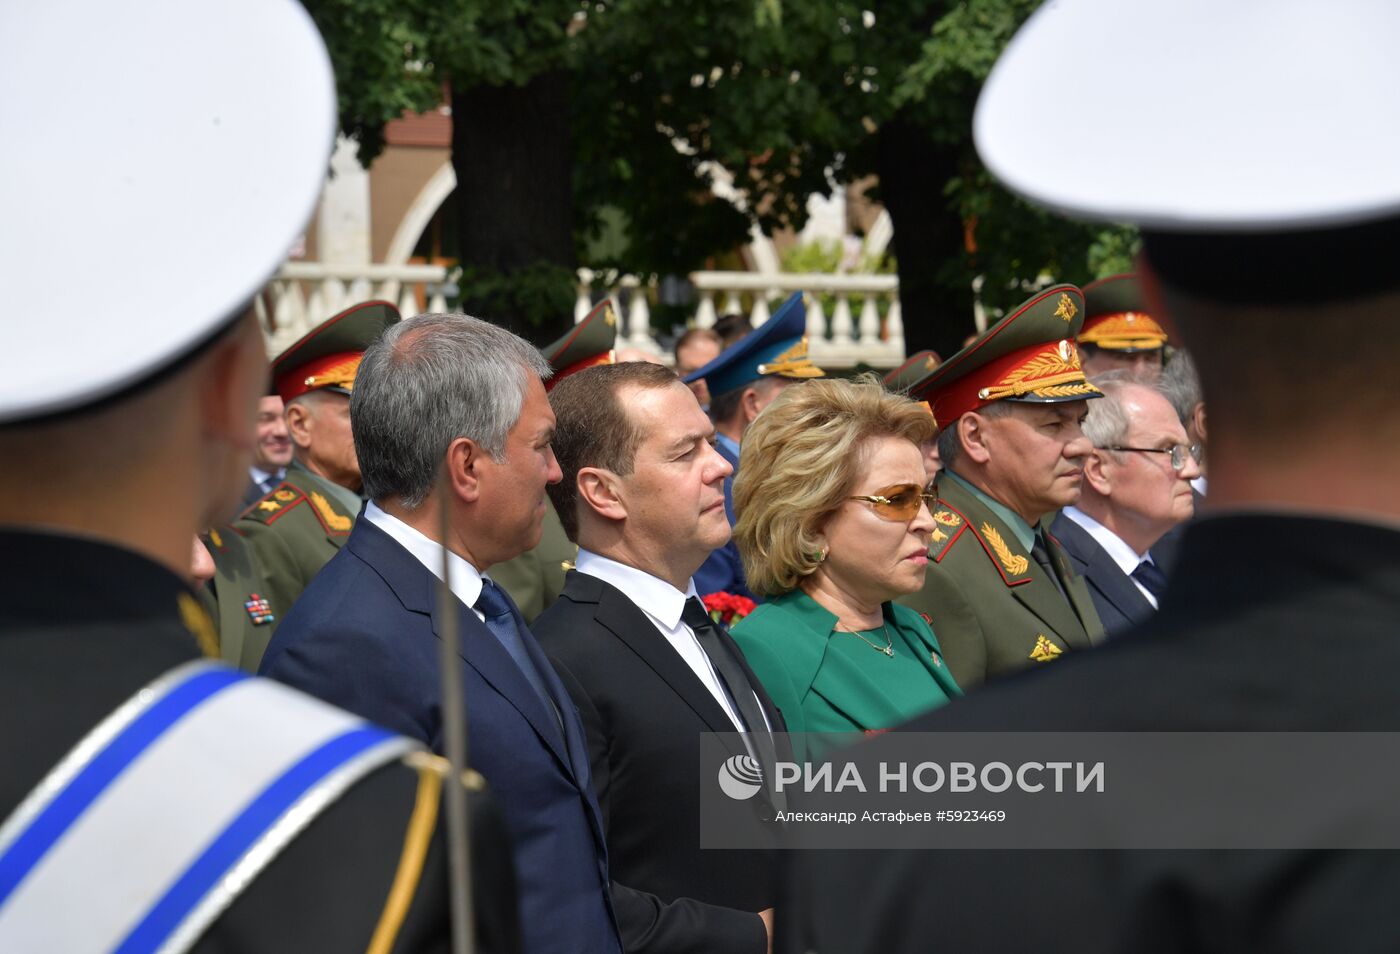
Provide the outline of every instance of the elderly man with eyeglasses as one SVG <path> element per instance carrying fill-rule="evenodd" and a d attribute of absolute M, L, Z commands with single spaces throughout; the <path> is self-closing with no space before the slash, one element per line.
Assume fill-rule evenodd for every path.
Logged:
<path fill-rule="evenodd" d="M 1190 481 L 1199 475 L 1199 446 L 1192 446 L 1170 402 L 1154 385 L 1126 371 L 1115 371 L 1090 379 L 1106 396 L 1092 403 L 1082 429 L 1096 449 L 1085 461 L 1080 501 L 1062 511 L 1050 527 L 1078 573 L 1086 579 L 1092 600 L 1110 637 L 1147 621 L 1156 610 L 1167 583 L 1166 569 L 1156 563 L 1150 550 L 1167 532 L 1193 516 L 1194 504 Z"/>

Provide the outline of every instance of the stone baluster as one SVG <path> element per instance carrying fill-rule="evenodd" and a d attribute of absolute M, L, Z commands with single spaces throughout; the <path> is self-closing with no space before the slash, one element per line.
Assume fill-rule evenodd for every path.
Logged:
<path fill-rule="evenodd" d="M 808 338 L 825 343 L 827 334 L 827 325 L 820 294 L 812 293 L 807 296 L 807 302 L 806 317 Z"/>
<path fill-rule="evenodd" d="M 831 322 L 832 330 L 832 345 L 837 346 L 850 346 L 853 342 L 852 334 L 853 324 L 848 295 L 844 292 L 838 292 Z"/>
<path fill-rule="evenodd" d="M 408 283 L 403 283 L 397 306 L 402 318 L 407 319 L 418 314 L 418 302 L 414 287 Z"/>
<path fill-rule="evenodd" d="M 771 316 L 768 301 L 769 293 L 761 292 L 754 292 L 754 305 L 750 317 L 751 326 L 756 329 L 768 321 Z"/>
<path fill-rule="evenodd" d="M 435 288 L 428 302 L 428 311 L 434 313 L 441 313 L 447 311 L 447 303 L 442 283 L 435 283 Z M 415 314 L 416 312 L 416 302 L 415 304 Z"/>
<path fill-rule="evenodd" d="M 885 339 L 887 343 L 897 345 L 900 354 L 904 354 L 904 333 L 901 308 L 899 297 L 896 293 L 892 296 L 886 316 L 885 325 Z"/>
<path fill-rule="evenodd" d="M 877 304 L 877 295 L 873 293 L 867 293 L 862 296 L 863 300 L 859 320 L 859 340 L 862 347 L 878 346 L 880 342 L 880 320 Z"/>
<path fill-rule="evenodd" d="M 696 326 L 702 328 L 712 328 L 716 322 L 717 316 L 714 304 L 713 293 L 710 289 L 700 290 L 700 298 L 695 317 Z"/>
<path fill-rule="evenodd" d="M 592 307 L 591 294 L 591 285 L 595 273 L 590 269 L 580 267 L 577 271 L 579 282 L 574 309 L 574 323 L 579 323 L 585 318 Z"/>
<path fill-rule="evenodd" d="M 363 276 L 358 276 L 349 284 L 346 308 L 353 304 L 370 300 L 374 298 L 372 286 L 368 278 Z"/>
<path fill-rule="evenodd" d="M 630 305 L 628 319 L 629 338 L 633 347 L 654 351 L 656 347 L 651 331 L 649 307 L 645 289 L 635 284 L 631 287 Z"/>
<path fill-rule="evenodd" d="M 739 291 L 734 289 L 728 289 L 724 301 L 723 314 L 727 314 L 742 313 L 742 305 Z"/>

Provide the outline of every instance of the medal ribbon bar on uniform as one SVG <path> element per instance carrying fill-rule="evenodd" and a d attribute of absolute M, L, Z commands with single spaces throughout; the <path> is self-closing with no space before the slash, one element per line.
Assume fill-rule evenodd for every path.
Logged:
<path fill-rule="evenodd" d="M 0 828 L 0 950 L 59 950 L 78 953 L 186 950 L 240 891 L 297 833 L 357 779 L 417 746 L 412 742 L 288 688 L 211 663 L 199 662 L 179 667 L 141 690 L 73 749 Z M 82 917 L 55 916 L 55 912 L 77 911 Z"/>

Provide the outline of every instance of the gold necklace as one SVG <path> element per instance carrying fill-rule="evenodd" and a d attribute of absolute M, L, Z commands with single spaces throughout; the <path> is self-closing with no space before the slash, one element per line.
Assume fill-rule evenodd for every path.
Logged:
<path fill-rule="evenodd" d="M 886 646 L 881 646 L 871 641 L 857 631 L 846 628 L 838 621 L 836 625 L 837 630 L 855 636 L 873 649 L 891 658 L 895 655 L 892 646 L 892 639 L 889 633 L 887 621 L 882 623 L 882 628 L 886 641 Z"/>

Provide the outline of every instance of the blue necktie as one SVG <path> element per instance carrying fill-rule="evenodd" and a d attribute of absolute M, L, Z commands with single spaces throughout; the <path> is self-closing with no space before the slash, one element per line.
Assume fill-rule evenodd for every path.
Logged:
<path fill-rule="evenodd" d="M 1130 575 L 1140 584 L 1151 593 L 1160 605 L 1167 586 L 1167 578 L 1160 568 L 1153 562 L 1149 560 L 1142 560 Z"/>
<path fill-rule="evenodd" d="M 483 613 L 487 627 L 502 645 L 539 696 L 544 705 L 554 716 L 562 732 L 563 728 L 562 719 L 546 687 L 545 683 L 526 650 L 522 635 L 517 627 L 512 605 L 503 591 L 489 579 L 483 578 L 481 592 L 474 607 Z"/>

